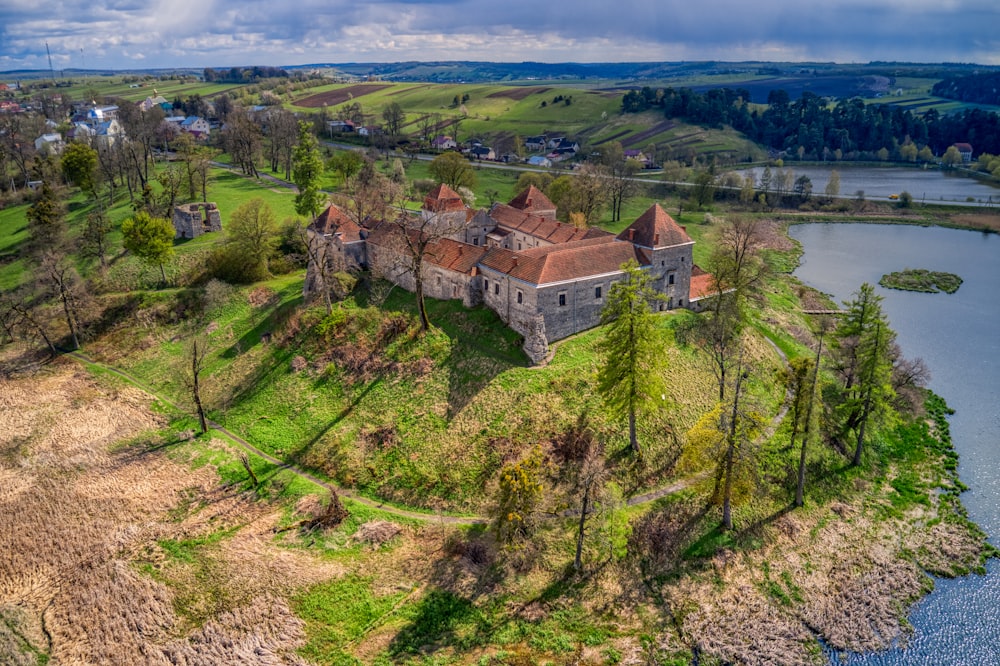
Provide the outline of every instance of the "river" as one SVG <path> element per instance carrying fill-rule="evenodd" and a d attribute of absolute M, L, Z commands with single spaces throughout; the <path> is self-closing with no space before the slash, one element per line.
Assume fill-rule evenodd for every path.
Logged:
<path fill-rule="evenodd" d="M 790 235 L 804 245 L 803 262 L 795 274 L 805 283 L 833 296 L 839 302 L 846 301 L 863 282 L 871 282 L 884 298 L 884 307 L 906 356 L 923 358 L 932 372 L 930 387 L 945 398 L 956 413 L 950 420 L 954 445 L 960 456 L 959 476 L 971 489 L 961 496 L 971 518 L 987 532 L 993 545 L 1000 545 L 1000 321 L 1000 236 L 971 231 L 891 225 L 847 224 L 806 224 L 791 227 Z M 905 646 L 874 654 L 831 655 L 831 663 L 845 663 L 853 666 L 1000 665 L 1000 564 L 995 560 L 989 563 L 987 575 L 935 580 L 935 590 L 915 605 L 909 618 L 915 630 Z M 965 281 L 955 294 L 927 294 L 884 289 L 876 284 L 882 274 L 908 267 L 953 272 Z"/>
<path fill-rule="evenodd" d="M 891 195 L 906 191 L 912 195 L 915 203 L 925 202 L 954 202 L 977 201 L 986 205 L 1000 205 L 1000 184 L 989 182 L 952 170 L 945 171 L 935 168 L 924 169 L 899 167 L 819 166 L 799 166 L 793 163 L 785 165 L 784 170 L 792 172 L 795 178 L 805 175 L 810 179 L 814 196 L 823 195 L 832 170 L 836 168 L 840 177 L 840 195 L 851 196 L 862 190 L 867 200 L 885 200 Z M 738 173 L 753 173 L 758 186 L 763 168 L 742 170 Z M 772 175 L 778 170 L 772 166 Z"/>

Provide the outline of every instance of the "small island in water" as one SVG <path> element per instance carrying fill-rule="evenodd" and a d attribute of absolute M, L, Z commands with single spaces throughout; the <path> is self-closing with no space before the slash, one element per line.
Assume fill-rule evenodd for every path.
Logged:
<path fill-rule="evenodd" d="M 931 271 L 924 269 L 908 269 L 883 275 L 879 281 L 880 285 L 887 288 L 930 293 L 944 292 L 950 294 L 956 292 L 963 281 L 961 277 L 952 273 Z"/>

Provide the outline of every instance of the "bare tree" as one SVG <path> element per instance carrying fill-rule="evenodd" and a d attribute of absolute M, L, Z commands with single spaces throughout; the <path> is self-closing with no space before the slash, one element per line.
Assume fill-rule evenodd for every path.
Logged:
<path fill-rule="evenodd" d="M 619 142 L 613 142 L 601 148 L 600 163 L 610 202 L 613 222 L 621 220 L 621 207 L 638 190 L 638 184 L 634 179 L 640 167 L 638 161 L 631 159 L 626 159 L 623 148 Z"/>
<path fill-rule="evenodd" d="M 83 283 L 72 264 L 66 256 L 56 251 L 47 251 L 41 256 L 38 277 L 48 289 L 60 302 L 74 349 L 79 349 L 79 317 L 80 301 L 84 294 L 84 288 Z"/>
<path fill-rule="evenodd" d="M 205 368 L 206 359 L 208 354 L 208 345 L 206 340 L 194 336 L 191 340 L 188 355 L 189 365 L 185 377 L 185 381 L 191 393 L 192 398 L 199 420 L 200 429 L 203 434 L 208 432 L 207 421 L 201 393 L 201 376 Z"/>
<path fill-rule="evenodd" d="M 223 143 L 227 151 L 244 174 L 259 177 L 259 173 L 256 166 L 261 152 L 262 134 L 259 126 L 246 110 L 239 109 L 229 115 L 226 127 L 222 133 Z"/>
<path fill-rule="evenodd" d="M 293 113 L 284 109 L 273 109 L 268 111 L 264 126 L 264 133 L 267 138 L 268 158 L 271 170 L 276 172 L 280 170 L 284 173 L 284 180 L 290 180 L 292 172 L 292 157 L 294 148 L 299 139 L 299 122 Z"/>
<path fill-rule="evenodd" d="M 27 338 L 36 335 L 44 342 L 51 356 L 55 357 L 58 352 L 48 332 L 45 320 L 37 312 L 38 299 L 34 298 L 28 290 L 23 288 L 7 292 L 0 292 L 0 321 L 5 332 L 12 338 L 20 337 Z"/>

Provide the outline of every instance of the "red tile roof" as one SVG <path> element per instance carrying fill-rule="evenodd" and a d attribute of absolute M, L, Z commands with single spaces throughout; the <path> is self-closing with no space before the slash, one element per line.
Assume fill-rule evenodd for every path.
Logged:
<path fill-rule="evenodd" d="M 430 241 L 424 250 L 423 261 L 454 271 L 467 274 L 471 273 L 487 251 L 485 247 L 471 245 L 446 238 Z M 391 250 L 404 253 L 407 258 L 410 251 L 402 235 L 403 231 L 399 225 L 386 222 L 371 232 L 368 241 L 377 246 L 383 246 Z M 418 237 L 419 232 L 409 228 L 406 232 L 414 242 Z"/>
<path fill-rule="evenodd" d="M 689 301 L 693 301 L 714 295 L 716 293 L 713 282 L 713 276 L 696 265 L 692 266 L 689 291 Z"/>
<path fill-rule="evenodd" d="M 549 214 L 554 218 L 556 211 L 556 207 L 546 195 L 534 185 L 530 185 L 527 189 L 522 192 L 509 202 L 509 206 L 525 212 L 543 215 Z"/>
<path fill-rule="evenodd" d="M 672 217 L 661 208 L 658 204 L 654 204 L 634 222 L 617 236 L 619 240 L 629 241 L 647 248 L 653 248 L 668 247 L 693 242 L 684 229 L 674 221 Z"/>
<path fill-rule="evenodd" d="M 590 238 L 609 235 L 609 233 L 597 228 L 591 228 L 581 229 L 567 223 L 563 223 L 550 218 L 523 211 L 506 204 L 497 204 L 490 210 L 490 216 L 496 221 L 498 225 L 508 230 L 516 230 L 551 243 L 565 243 Z"/>
<path fill-rule="evenodd" d="M 466 206 L 460 195 L 447 185 L 442 183 L 432 190 L 424 199 L 424 210 L 430 211 L 436 213 L 463 210 Z"/>
<path fill-rule="evenodd" d="M 358 225 L 341 209 L 335 205 L 331 205 L 309 226 L 313 230 L 326 235 L 339 234 L 342 242 L 352 242 L 362 240 L 361 234 L 362 228 Z"/>
<path fill-rule="evenodd" d="M 450 239 L 444 238 L 429 244 L 423 260 L 447 269 L 466 274 L 471 273 L 486 252 L 486 248 L 463 243 Z"/>
<path fill-rule="evenodd" d="M 498 248 L 491 249 L 481 260 L 483 266 L 535 285 L 543 285 L 619 272 L 621 265 L 633 258 L 643 265 L 648 265 L 649 259 L 643 251 L 630 243 L 616 242 L 610 234 L 605 236 L 531 249 L 519 252 Z"/>

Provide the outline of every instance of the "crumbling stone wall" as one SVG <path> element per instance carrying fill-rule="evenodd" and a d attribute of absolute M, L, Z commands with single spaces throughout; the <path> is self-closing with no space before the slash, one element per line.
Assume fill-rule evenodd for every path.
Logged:
<path fill-rule="evenodd" d="M 179 205 L 174 208 L 172 220 L 175 230 L 175 238 L 194 238 L 204 233 L 222 230 L 221 216 L 215 202 L 198 202 Z"/>

